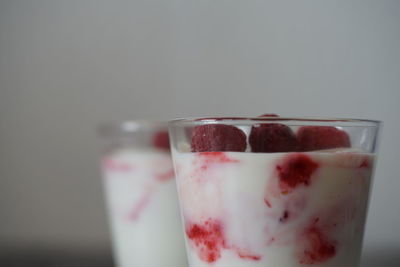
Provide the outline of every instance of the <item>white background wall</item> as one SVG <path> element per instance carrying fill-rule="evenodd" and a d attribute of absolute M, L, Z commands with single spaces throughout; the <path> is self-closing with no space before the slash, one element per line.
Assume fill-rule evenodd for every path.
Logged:
<path fill-rule="evenodd" d="M 394 0 L 277 1 L 257 0 L 138 0 L 134 1 L 58 0 L 0 0 L 0 244 L 27 244 L 90 248 L 108 246 L 108 234 L 97 162 L 97 143 L 94 128 L 97 123 L 109 119 L 167 118 L 210 115 L 256 115 L 269 112 L 290 116 L 334 116 L 379 119 L 385 121 L 366 237 L 366 247 L 400 247 L 400 179 L 399 175 L 400 127 L 400 1 Z"/>

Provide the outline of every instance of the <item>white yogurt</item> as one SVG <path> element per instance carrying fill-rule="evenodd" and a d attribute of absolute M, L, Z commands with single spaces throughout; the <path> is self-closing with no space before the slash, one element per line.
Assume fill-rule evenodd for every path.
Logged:
<path fill-rule="evenodd" d="M 175 182 L 170 153 L 155 149 L 148 150 L 126 149 L 121 149 L 108 154 L 104 157 L 102 166 L 110 220 L 112 231 L 115 258 L 119 267 L 186 267 L 187 263 L 179 214 Z"/>
<path fill-rule="evenodd" d="M 184 221 L 185 237 L 190 267 L 203 267 L 207 266 L 220 267 L 296 267 L 312 265 L 318 267 L 358 267 L 368 200 L 370 182 L 374 157 L 370 154 L 342 150 L 336 151 L 297 153 L 268 153 L 216 152 L 194 153 L 173 151 L 182 216 Z"/>

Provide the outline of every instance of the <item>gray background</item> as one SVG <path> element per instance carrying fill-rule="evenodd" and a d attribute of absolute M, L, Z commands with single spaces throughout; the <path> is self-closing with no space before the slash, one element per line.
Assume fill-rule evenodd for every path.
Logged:
<path fill-rule="evenodd" d="M 365 250 L 370 264 L 378 254 L 383 259 L 400 253 L 400 193 L 399 162 L 400 68 L 400 0 L 335 1 L 197 0 L 138 0 L 134 1 L 58 0 L 0 0 L 0 247 L 47 247 L 81 251 L 107 251 L 110 245 L 97 161 L 98 143 L 93 129 L 98 122 L 113 119 L 167 119 L 176 117 L 222 115 L 255 115 L 274 112 L 284 116 L 307 116 L 352 117 L 378 119 L 385 123 L 366 233 Z"/>

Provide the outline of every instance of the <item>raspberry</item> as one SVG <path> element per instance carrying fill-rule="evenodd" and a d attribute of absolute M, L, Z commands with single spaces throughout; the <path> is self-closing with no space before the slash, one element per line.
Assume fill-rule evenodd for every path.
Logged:
<path fill-rule="evenodd" d="M 301 239 L 304 244 L 302 244 L 299 255 L 300 263 L 306 265 L 311 265 L 316 264 L 323 263 L 329 260 L 334 257 L 337 253 L 337 242 L 329 238 L 329 236 L 322 229 L 318 224 L 318 218 L 308 227 L 307 227 L 302 235 Z"/>
<path fill-rule="evenodd" d="M 201 260 L 211 263 L 217 261 L 221 256 L 221 251 L 225 246 L 225 241 L 223 233 L 223 229 L 222 225 L 219 221 L 208 219 L 205 223 L 201 224 L 194 224 L 188 227 L 186 234 L 188 238 L 194 245 Z"/>
<path fill-rule="evenodd" d="M 224 228 L 222 223 L 218 220 L 209 218 L 208 220 L 203 223 L 199 223 L 188 225 L 186 231 L 186 235 L 195 249 L 196 249 L 198 255 L 201 260 L 209 263 L 213 263 L 219 260 L 223 249 L 229 249 L 235 251 L 238 256 L 244 260 L 259 261 L 261 260 L 261 256 L 256 254 L 251 253 L 250 249 L 235 247 L 237 246 L 229 246 L 226 240 L 224 233 Z"/>
<path fill-rule="evenodd" d="M 319 164 L 315 162 L 308 156 L 304 154 L 291 154 L 286 157 L 283 162 L 276 166 L 280 181 L 279 183 L 282 191 L 287 193 L 291 191 L 301 185 L 308 186 L 310 185 L 312 176 L 319 166 Z"/>
<path fill-rule="evenodd" d="M 351 147 L 350 140 L 348 135 L 345 131 L 329 126 L 304 126 L 299 129 L 297 133 L 297 137 L 299 141 L 299 146 L 300 151 L 310 151 L 343 147 Z"/>
<path fill-rule="evenodd" d="M 168 150 L 170 149 L 169 138 L 168 132 L 166 131 L 159 131 L 158 133 L 157 131 L 153 137 L 153 145 L 154 147 Z"/>
<path fill-rule="evenodd" d="M 243 131 L 235 127 L 230 125 L 214 124 L 208 124 L 195 127 L 192 134 L 191 145 L 192 152 L 201 152 L 224 151 L 236 151 L 241 152 L 246 150 L 246 136 Z"/>
<path fill-rule="evenodd" d="M 271 124 L 262 124 L 252 127 L 251 132 L 249 138 L 249 142 L 253 153 L 254 152 L 287 152 L 296 151 L 298 144 L 296 137 L 292 131 L 288 126 L 281 124 L 269 123 Z"/>

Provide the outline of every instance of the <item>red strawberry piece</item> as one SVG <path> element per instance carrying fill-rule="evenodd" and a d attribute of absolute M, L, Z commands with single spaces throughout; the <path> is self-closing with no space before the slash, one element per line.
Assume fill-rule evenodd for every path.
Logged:
<path fill-rule="evenodd" d="M 243 131 L 235 127 L 230 125 L 216 124 L 208 124 L 195 127 L 192 134 L 191 145 L 192 152 L 201 152 L 224 151 L 236 151 L 241 152 L 246 150 L 246 136 Z"/>
<path fill-rule="evenodd" d="M 159 148 L 168 150 L 170 149 L 169 136 L 167 131 L 159 131 L 158 133 L 157 131 L 153 137 L 153 146 Z"/>
<path fill-rule="evenodd" d="M 329 126 L 304 126 L 299 129 L 297 133 L 297 137 L 299 141 L 299 146 L 300 151 L 311 151 L 318 150 L 335 148 L 344 147 L 351 147 L 350 140 L 348 135 L 345 131 Z"/>
<path fill-rule="evenodd" d="M 298 143 L 295 135 L 289 127 L 282 124 L 278 124 L 272 123 L 270 124 L 262 124 L 252 127 L 251 132 L 249 138 L 249 142 L 253 153 L 254 152 L 289 152 L 297 150 Z"/>

